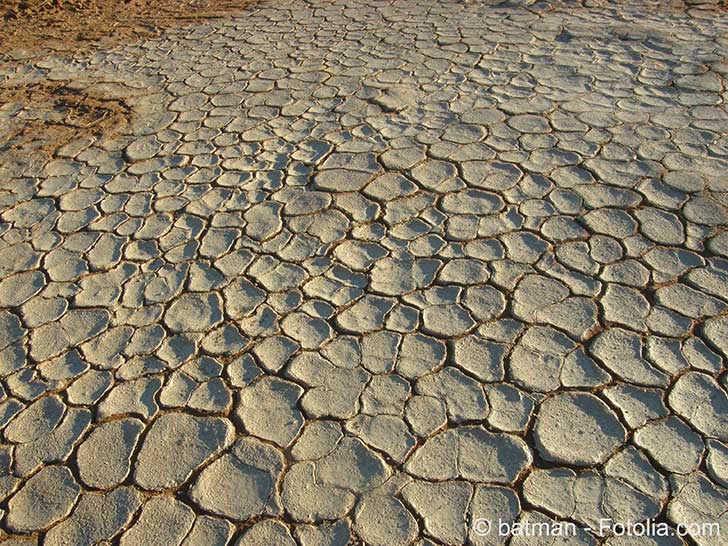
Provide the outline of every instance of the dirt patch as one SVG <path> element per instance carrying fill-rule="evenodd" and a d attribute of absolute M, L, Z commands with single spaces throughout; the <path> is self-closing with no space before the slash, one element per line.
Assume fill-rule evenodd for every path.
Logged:
<path fill-rule="evenodd" d="M 3 29 L 0 35 L 0 51 L 19 53 L 24 56 L 51 51 L 60 52 L 79 52 L 116 43 L 126 43 L 132 40 L 156 36 L 166 28 L 188 24 L 201 19 L 217 17 L 236 12 L 252 4 L 255 0 L 0 0 L 0 14 Z"/>
<path fill-rule="evenodd" d="M 74 139 L 110 136 L 123 130 L 127 125 L 132 110 L 122 100 L 95 95 L 67 83 L 53 82 L 40 82 L 38 83 L 0 87 L 0 105 L 18 111 L 11 122 L 4 127 L 0 137 L 0 153 L 7 153 L 15 155 L 40 152 L 50 155 L 57 149 Z"/>

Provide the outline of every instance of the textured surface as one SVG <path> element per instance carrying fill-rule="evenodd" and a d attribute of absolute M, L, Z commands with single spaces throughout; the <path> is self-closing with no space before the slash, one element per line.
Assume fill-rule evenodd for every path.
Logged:
<path fill-rule="evenodd" d="M 6 86 L 56 81 L 81 94 L 112 97 L 128 107 L 128 125 L 113 134 L 72 139 L 47 158 L 48 143 L 0 148 L 0 527 L 13 545 L 344 546 L 551 544 L 475 534 L 474 520 L 569 521 L 596 528 L 603 517 L 622 522 L 652 518 L 671 524 L 722 521 L 728 533 L 728 408 L 726 366 L 728 355 L 728 113 L 725 108 L 728 14 L 647 3 L 368 1 L 263 2 L 245 13 L 73 59 L 52 56 L 0 63 Z M 12 101 L 0 107 L 0 131 L 10 134 L 33 122 L 64 121 L 64 111 L 35 110 Z M 631 542 L 580 531 L 568 545 L 719 545 L 720 536 Z"/>

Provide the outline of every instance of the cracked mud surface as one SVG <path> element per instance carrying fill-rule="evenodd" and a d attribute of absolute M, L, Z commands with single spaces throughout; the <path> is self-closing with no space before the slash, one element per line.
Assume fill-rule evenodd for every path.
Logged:
<path fill-rule="evenodd" d="M 0 56 L 9 56 L 13 58 L 25 58 L 51 51 L 73 53 L 96 50 L 101 47 L 159 35 L 165 29 L 237 12 L 253 3 L 246 0 L 128 0 L 0 0 L 0 19 L 3 25 L 3 31 L 0 35 Z"/>
<path fill-rule="evenodd" d="M 143 41 L 68 58 L 55 55 L 0 63 L 4 99 L 0 112 L 0 540 L 9 545 L 333 546 L 532 545 L 718 546 L 718 536 L 627 539 L 582 531 L 568 539 L 480 536 L 471 528 L 478 519 L 530 522 L 566 521 L 598 529 L 599 521 L 720 522 L 728 533 L 728 113 L 726 109 L 728 14 L 712 9 L 668 9 L 663 3 L 577 2 L 313 1 L 261 2 L 247 11 Z M 44 109 L 23 101 L 28 89 L 48 97 Z"/>

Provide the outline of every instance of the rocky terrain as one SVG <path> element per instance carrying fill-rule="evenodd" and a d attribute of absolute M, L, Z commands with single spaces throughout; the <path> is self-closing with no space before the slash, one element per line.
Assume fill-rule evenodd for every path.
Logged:
<path fill-rule="evenodd" d="M 6 47 L 0 67 L 0 542 L 9 546 L 414 546 L 499 545 L 719 546 L 728 532 L 728 127 L 728 14 L 716 8 L 671 2 L 370 0 L 263 0 L 245 10 L 143 36 L 64 53 Z M 496 523 L 574 524 L 576 533 L 567 537 L 500 536 Z M 672 535 L 632 538 L 599 531 L 602 520 L 661 523 Z M 723 538 L 693 526 L 722 524 Z"/>

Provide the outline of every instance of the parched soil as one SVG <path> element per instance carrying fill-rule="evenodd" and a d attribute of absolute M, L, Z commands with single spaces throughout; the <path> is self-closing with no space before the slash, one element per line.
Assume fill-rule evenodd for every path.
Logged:
<path fill-rule="evenodd" d="M 153 37 L 170 28 L 193 24 L 202 20 L 238 13 L 254 4 L 256 0 L 0 0 L 0 61 L 31 61 L 49 54 L 67 55 L 86 52 Z M 18 114 L 12 123 L 0 128 L 0 155 L 16 155 L 30 151 L 52 153 L 72 139 L 109 134 L 123 130 L 132 111 L 122 99 L 89 92 L 87 87 L 68 82 L 40 82 L 19 85 L 0 80 L 0 108 L 9 108 Z M 663 9 L 725 9 L 728 0 L 662 0 L 657 4 Z"/>
<path fill-rule="evenodd" d="M 252 4 L 252 0 L 20 0 L 0 0 L 0 14 L 3 30 L 0 34 L 0 52 L 25 55 L 31 55 L 48 51 L 75 52 L 131 40 L 155 36 L 167 28 L 186 24 L 206 18 L 213 18 L 232 13 Z"/>
<path fill-rule="evenodd" d="M 156 36 L 168 28 L 188 25 L 200 20 L 235 13 L 253 4 L 254 0 L 0 0 L 0 61 L 30 60 L 50 54 L 67 55 L 88 52 L 115 45 Z M 130 108 L 119 97 L 109 97 L 85 90 L 88 86 L 78 85 L 73 82 L 43 82 L 17 84 L 0 81 L 0 106 L 18 112 L 13 121 L 0 129 L 0 155 L 7 157 L 30 152 L 51 154 L 72 139 L 111 134 L 123 130 L 130 116 Z"/>
<path fill-rule="evenodd" d="M 0 0 L 0 20 L 3 28 L 0 34 L 0 59 L 7 56 L 16 57 L 33 56 L 47 52 L 77 52 L 159 35 L 165 29 L 193 23 L 200 20 L 218 17 L 237 12 L 254 4 L 256 0 Z M 715 9 L 724 10 L 728 7 L 728 0 L 665 0 L 657 3 L 664 9 L 685 8 Z"/>

